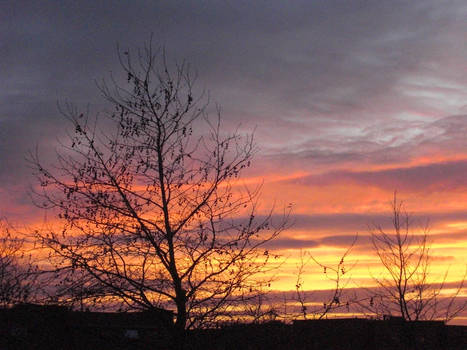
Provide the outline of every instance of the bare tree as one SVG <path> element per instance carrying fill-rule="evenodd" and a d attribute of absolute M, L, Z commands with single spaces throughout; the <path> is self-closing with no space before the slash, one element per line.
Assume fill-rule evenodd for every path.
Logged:
<path fill-rule="evenodd" d="M 447 321 L 456 316 L 467 306 L 466 302 L 456 303 L 456 298 L 463 288 L 465 276 L 452 294 L 446 294 L 446 280 L 448 271 L 435 281 L 432 276 L 431 265 L 432 257 L 428 235 L 429 229 L 427 224 L 414 231 L 413 217 L 405 210 L 404 202 L 397 199 L 397 195 L 394 191 L 394 197 L 391 203 L 391 210 L 392 232 L 388 232 L 380 225 L 374 225 L 371 229 L 371 238 L 374 249 L 379 260 L 383 266 L 386 274 L 379 277 L 373 277 L 378 287 L 369 300 L 368 308 L 377 314 L 397 315 L 408 321 L 440 319 Z"/>
<path fill-rule="evenodd" d="M 346 250 L 335 265 L 324 264 L 320 262 L 311 254 L 301 251 L 300 254 L 300 261 L 298 265 L 297 278 L 295 288 L 298 302 L 299 302 L 303 319 L 307 319 L 310 314 L 313 319 L 321 319 L 334 310 L 345 308 L 349 310 L 351 304 L 354 300 L 348 297 L 344 300 L 344 295 L 345 289 L 350 281 L 349 273 L 357 263 L 355 262 L 349 265 L 346 264 L 346 260 L 355 244 L 359 235 L 356 235 L 350 246 Z M 304 288 L 304 283 L 303 276 L 306 266 L 312 261 L 321 268 L 323 273 L 327 279 L 333 282 L 334 286 L 328 298 L 323 301 L 322 307 L 316 307 L 310 308 L 307 304 L 307 297 Z"/>
<path fill-rule="evenodd" d="M 32 263 L 31 256 L 24 251 L 25 245 L 24 239 L 21 239 L 12 235 L 8 224 L 3 219 L 0 222 L 0 306 L 4 308 L 9 307 L 15 304 L 27 302 L 34 300 L 35 293 L 37 292 L 35 283 L 37 278 L 37 270 Z"/>
<path fill-rule="evenodd" d="M 286 223 L 287 213 L 281 214 L 276 226 L 271 222 L 272 211 L 257 215 L 259 188 L 251 190 L 241 185 L 239 178 L 243 169 L 249 167 L 255 148 L 252 135 L 243 135 L 239 132 L 222 133 L 219 115 L 213 123 L 206 115 L 207 102 L 203 94 L 196 95 L 193 88 L 194 78 L 186 64 L 176 65 L 171 69 L 164 55 L 155 54 L 149 45 L 135 55 L 128 51 L 119 55 L 126 83 L 118 83 L 114 77 L 110 85 L 104 82 L 99 86 L 103 96 L 113 107 L 113 112 L 101 114 L 99 120 L 80 113 L 71 105 L 61 109 L 75 131 L 62 143 L 54 167 L 42 165 L 37 153 L 31 155 L 31 161 L 41 186 L 35 194 L 36 203 L 42 207 L 55 209 L 63 225 L 61 231 L 41 232 L 38 237 L 52 253 L 52 260 L 61 273 L 69 272 L 68 280 L 73 281 L 72 274 L 79 272 L 77 283 L 88 281 L 92 295 L 110 303 L 119 302 L 124 308 L 149 310 L 160 306 L 175 309 L 177 331 L 211 322 L 242 301 L 242 290 L 253 290 L 268 277 L 260 274 L 266 270 L 268 261 L 273 257 L 262 245 L 277 236 Z"/>
<path fill-rule="evenodd" d="M 270 291 L 265 288 L 270 288 L 270 282 L 265 286 L 258 286 L 257 290 L 252 291 L 245 294 L 243 304 L 239 311 L 241 317 L 237 320 L 247 323 L 261 323 L 273 321 L 279 316 L 279 312 L 274 304 Z"/>

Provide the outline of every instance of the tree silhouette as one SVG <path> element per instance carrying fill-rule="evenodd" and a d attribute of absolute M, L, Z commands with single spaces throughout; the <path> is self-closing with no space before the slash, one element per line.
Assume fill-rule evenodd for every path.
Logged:
<path fill-rule="evenodd" d="M 309 252 L 300 251 L 300 260 L 297 266 L 297 276 L 295 288 L 298 303 L 300 304 L 301 315 L 305 321 L 309 316 L 313 319 L 322 319 L 330 313 L 339 309 L 345 309 L 349 311 L 350 305 L 355 302 L 354 298 L 344 297 L 346 288 L 350 280 L 349 274 L 356 264 L 356 262 L 347 265 L 346 261 L 358 238 L 357 234 L 350 245 L 340 257 L 337 263 L 333 265 L 329 264 L 324 264 L 319 261 Z M 312 260 L 321 270 L 327 279 L 333 283 L 334 287 L 331 291 L 330 295 L 323 301 L 322 307 L 311 307 L 307 306 L 306 293 L 304 289 L 304 282 L 303 278 L 304 270 Z"/>
<path fill-rule="evenodd" d="M 182 335 L 184 329 L 209 323 L 242 302 L 243 290 L 251 292 L 268 278 L 261 275 L 272 255 L 261 246 L 276 236 L 286 225 L 287 213 L 280 217 L 276 226 L 272 222 L 272 210 L 257 216 L 259 188 L 251 189 L 241 186 L 239 178 L 243 170 L 250 166 L 255 147 L 252 134 L 222 133 L 219 108 L 215 122 L 207 118 L 208 101 L 204 93 L 196 94 L 193 86 L 195 78 L 186 64 L 169 65 L 164 54 L 155 54 L 150 44 L 135 54 L 127 51 L 119 56 L 125 79 L 123 83 L 113 76 L 110 83 L 98 84 L 102 95 L 113 107 L 113 112 L 105 112 L 94 119 L 69 104 L 60 110 L 73 125 L 68 141 L 62 141 L 55 165 L 47 167 L 40 160 L 37 152 L 30 157 L 41 187 L 33 196 L 39 206 L 55 210 L 63 225 L 62 229 L 39 233 L 38 237 L 51 253 L 51 260 L 65 280 L 75 286 L 83 280 L 89 288 L 79 298 L 92 298 L 128 309 L 150 310 L 159 307 L 170 307 L 176 311 L 175 329 Z"/>
<path fill-rule="evenodd" d="M 24 240 L 12 235 L 8 223 L 4 220 L 0 220 L 0 306 L 4 308 L 9 307 L 15 304 L 20 303 L 28 302 L 34 299 L 36 292 L 38 292 L 36 283 L 37 277 L 37 270 L 32 263 L 31 258 L 24 251 Z"/>
<path fill-rule="evenodd" d="M 431 265 L 432 256 L 430 248 L 427 224 L 416 231 L 413 226 L 413 217 L 405 211 L 404 202 L 397 199 L 397 193 L 394 191 L 394 197 L 391 203 L 391 212 L 392 232 L 386 231 L 380 224 L 375 224 L 371 229 L 371 240 L 377 256 L 387 274 L 374 279 L 379 289 L 369 298 L 369 303 L 366 308 L 377 314 L 397 315 L 408 321 L 440 319 L 447 321 L 455 317 L 467 306 L 466 302 L 456 303 L 456 298 L 463 288 L 465 276 L 453 293 L 447 295 L 446 286 L 447 270 L 441 280 L 434 280 L 432 276 Z"/>

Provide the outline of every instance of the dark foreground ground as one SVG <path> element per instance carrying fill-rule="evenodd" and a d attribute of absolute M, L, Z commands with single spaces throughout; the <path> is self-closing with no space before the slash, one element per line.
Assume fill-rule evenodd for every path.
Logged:
<path fill-rule="evenodd" d="M 184 349 L 211 349 L 215 350 L 228 349 L 318 349 L 322 350 L 359 349 L 467 349 L 467 327 L 459 326 L 446 326 L 441 322 L 427 322 L 405 323 L 395 319 L 383 321 L 360 319 L 332 319 L 326 320 L 297 321 L 292 324 L 285 324 L 278 322 L 259 324 L 238 324 L 216 329 L 207 329 L 188 332 Z M 172 314 L 164 310 L 151 313 L 111 313 L 75 312 L 59 307 L 23 306 L 15 308 L 0 310 L 0 350 L 27 349 L 113 349 L 171 349 L 173 341 L 171 333 Z"/>
<path fill-rule="evenodd" d="M 467 350 L 467 327 L 451 326 L 446 326 L 442 323 L 434 322 L 405 323 L 389 321 L 382 321 L 359 319 L 332 319 L 328 320 L 321 320 L 299 321 L 290 326 L 278 323 L 254 325 L 239 325 L 219 330 L 204 330 L 196 332 L 192 337 L 193 349 L 331 349 L 335 350 L 340 349 L 462 349 Z"/>

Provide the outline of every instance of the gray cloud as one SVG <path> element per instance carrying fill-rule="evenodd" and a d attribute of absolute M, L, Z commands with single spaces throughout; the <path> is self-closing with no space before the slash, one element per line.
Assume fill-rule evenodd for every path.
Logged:
<path fill-rule="evenodd" d="M 333 1 L 255 2 L 181 1 L 159 2 L 138 1 L 113 3 L 90 1 L 1 2 L 0 7 L 1 98 L 0 115 L 0 182 L 6 187 L 31 181 L 23 156 L 38 143 L 46 157 L 52 157 L 55 138 L 64 133 L 65 125 L 56 108 L 56 101 L 68 99 L 83 107 L 90 103 L 96 111 L 104 106 L 93 81 L 119 71 L 115 47 L 118 42 L 124 48 L 141 46 L 153 32 L 155 44 L 165 45 L 170 57 L 188 60 L 199 72 L 199 85 L 210 90 L 213 98 L 223 106 L 226 128 L 241 123 L 246 129 L 258 124 L 257 139 L 264 153 L 286 160 L 287 167 L 294 167 L 294 156 L 298 158 L 296 168 L 304 158 L 311 163 L 338 164 L 361 161 L 387 162 L 400 159 L 401 146 L 391 148 L 386 138 L 394 138 L 393 145 L 409 137 L 406 130 L 465 110 L 467 76 L 459 73 L 467 55 L 463 42 L 467 9 L 464 1 L 451 1 L 441 6 L 435 0 L 422 2 L 390 1 L 362 1 L 349 2 Z M 444 146 L 466 146 L 458 129 L 454 128 L 444 135 Z M 443 130 L 450 129 L 440 124 Z"/>
<path fill-rule="evenodd" d="M 281 169 L 281 164 L 286 164 L 288 170 L 302 170 L 328 174 L 321 176 L 321 180 L 328 176 L 327 181 L 332 182 L 334 176 L 342 176 L 356 179 L 361 175 L 363 181 L 365 176 L 358 171 L 375 165 L 384 165 L 399 168 L 398 170 L 367 172 L 366 176 L 375 179 L 379 176 L 394 175 L 391 189 L 398 188 L 401 181 L 404 188 L 410 186 L 409 173 L 415 176 L 415 172 L 427 172 L 421 175 L 428 177 L 419 184 L 414 183 L 415 188 L 434 180 L 436 176 L 446 176 L 446 187 L 453 185 L 449 178 L 457 178 L 456 182 L 462 182 L 462 174 L 450 173 L 449 166 L 453 172 L 461 169 L 454 169 L 460 166 L 463 161 L 448 162 L 416 167 L 411 162 L 421 158 L 429 159 L 433 154 L 444 156 L 448 158 L 463 153 L 467 146 L 465 135 L 467 131 L 467 115 L 456 115 L 438 119 L 433 122 L 423 121 L 412 121 L 390 120 L 376 122 L 374 126 L 364 128 L 360 130 L 354 136 L 342 137 L 335 135 L 331 137 L 316 137 L 298 144 L 292 149 L 277 149 L 260 159 L 260 165 L 267 170 L 267 163 L 274 163 L 273 169 Z M 319 177 L 310 176 L 309 181 L 318 181 Z M 351 127 L 344 122 L 340 123 L 341 127 L 348 127 L 352 131 Z M 398 172 L 402 175 L 404 179 L 397 179 Z"/>
<path fill-rule="evenodd" d="M 371 250 L 371 233 L 377 225 L 389 234 L 393 233 L 393 226 L 391 215 L 387 213 L 357 213 L 313 214 L 308 215 L 298 214 L 292 214 L 289 221 L 290 227 L 277 238 L 265 245 L 271 249 L 295 249 L 299 248 L 308 249 L 324 246 L 328 246 L 346 248 L 350 247 L 356 238 L 353 251 L 366 251 Z M 457 230 L 431 233 L 429 228 L 438 227 L 450 222 L 467 222 L 467 213 L 463 211 L 453 211 L 448 213 L 424 212 L 411 214 L 411 232 L 416 235 L 421 233 L 428 224 L 428 234 L 430 243 L 437 243 L 455 244 L 467 240 L 467 230 Z M 280 222 L 282 217 L 273 217 L 273 221 Z M 257 216 L 257 220 L 261 221 L 263 217 Z M 298 232 L 301 238 L 296 237 Z M 247 220 L 239 218 L 238 221 Z"/>
<path fill-rule="evenodd" d="M 362 171 L 358 172 L 346 171 L 336 171 L 314 176 L 292 180 L 290 181 L 304 185 L 311 185 L 316 186 L 343 183 L 354 183 L 365 186 L 376 186 L 390 191 L 396 189 L 406 192 L 464 190 L 467 186 L 467 181 L 465 174 L 467 171 L 467 161 L 463 160 L 443 163 L 434 163 L 426 165 L 375 171 Z"/>
<path fill-rule="evenodd" d="M 265 244 L 264 248 L 279 250 L 288 249 L 302 249 L 307 250 L 319 247 L 325 247 L 352 248 L 351 251 L 355 254 L 372 251 L 373 247 L 371 241 L 371 237 L 368 233 L 355 235 L 350 233 L 346 235 L 328 235 L 320 237 L 314 237 L 314 239 L 297 239 L 292 237 L 286 238 L 287 235 L 282 235 L 282 238 L 276 239 Z M 467 232 L 462 232 L 458 233 L 447 233 L 429 234 L 429 244 L 456 244 L 456 243 L 467 240 Z M 434 260 L 443 261 L 452 260 L 454 256 L 448 256 L 438 255 L 439 253 L 436 249 L 432 249 L 432 259 Z M 313 231 L 310 231 L 310 237 L 313 237 Z M 392 232 L 388 226 L 388 233 Z"/>
<path fill-rule="evenodd" d="M 386 213 L 346 213 L 324 214 L 309 214 L 311 215 L 296 214 L 291 216 L 291 222 L 293 222 L 293 228 L 299 230 L 304 230 L 308 229 L 313 230 L 320 231 L 327 228 L 334 228 L 335 231 L 341 231 L 346 234 L 350 232 L 363 232 L 367 230 L 369 225 L 378 224 L 386 229 L 391 227 L 392 223 L 391 218 L 391 214 L 389 211 Z M 412 214 L 413 221 L 414 225 L 423 226 L 428 220 L 431 225 L 437 225 L 448 222 L 454 222 L 458 221 L 463 222 L 467 221 L 467 212 L 463 211 L 452 211 L 448 212 L 419 212 Z"/>

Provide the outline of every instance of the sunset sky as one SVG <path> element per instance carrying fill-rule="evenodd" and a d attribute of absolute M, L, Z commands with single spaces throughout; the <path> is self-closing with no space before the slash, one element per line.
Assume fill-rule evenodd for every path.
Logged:
<path fill-rule="evenodd" d="M 389 204 L 395 190 L 417 220 L 430 223 L 434 275 L 442 276 L 445 269 L 450 268 L 449 281 L 457 281 L 465 272 L 467 248 L 467 4 L 464 0 L 382 1 L 309 1 L 1 1 L 0 11 L 0 215 L 17 224 L 33 225 L 42 220 L 45 214 L 31 204 L 27 189 L 35 183 L 25 159 L 28 151 L 38 148 L 43 160 L 53 160 L 57 140 L 66 133 L 67 123 L 57 110 L 57 102 L 69 101 L 95 112 L 107 107 L 94 82 L 120 71 L 115 48 L 139 48 L 153 35 L 154 44 L 165 47 L 169 59 L 186 60 L 198 73 L 197 85 L 209 91 L 211 100 L 222 107 L 223 126 L 227 131 L 239 126 L 242 131 L 254 131 L 259 151 L 252 166 L 242 179 L 247 183 L 263 183 L 262 205 L 282 207 L 292 204 L 292 226 L 271 246 L 287 259 L 273 287 L 282 290 L 294 289 L 297 258 L 300 249 L 307 250 L 323 262 L 333 263 L 358 233 L 359 237 L 350 258 L 359 262 L 354 271 L 352 288 L 371 283 L 370 271 L 377 273 L 378 267 L 369 242 L 368 226 L 374 223 L 387 224 Z M 306 272 L 304 289 L 327 288 L 320 270 L 311 264 Z"/>

